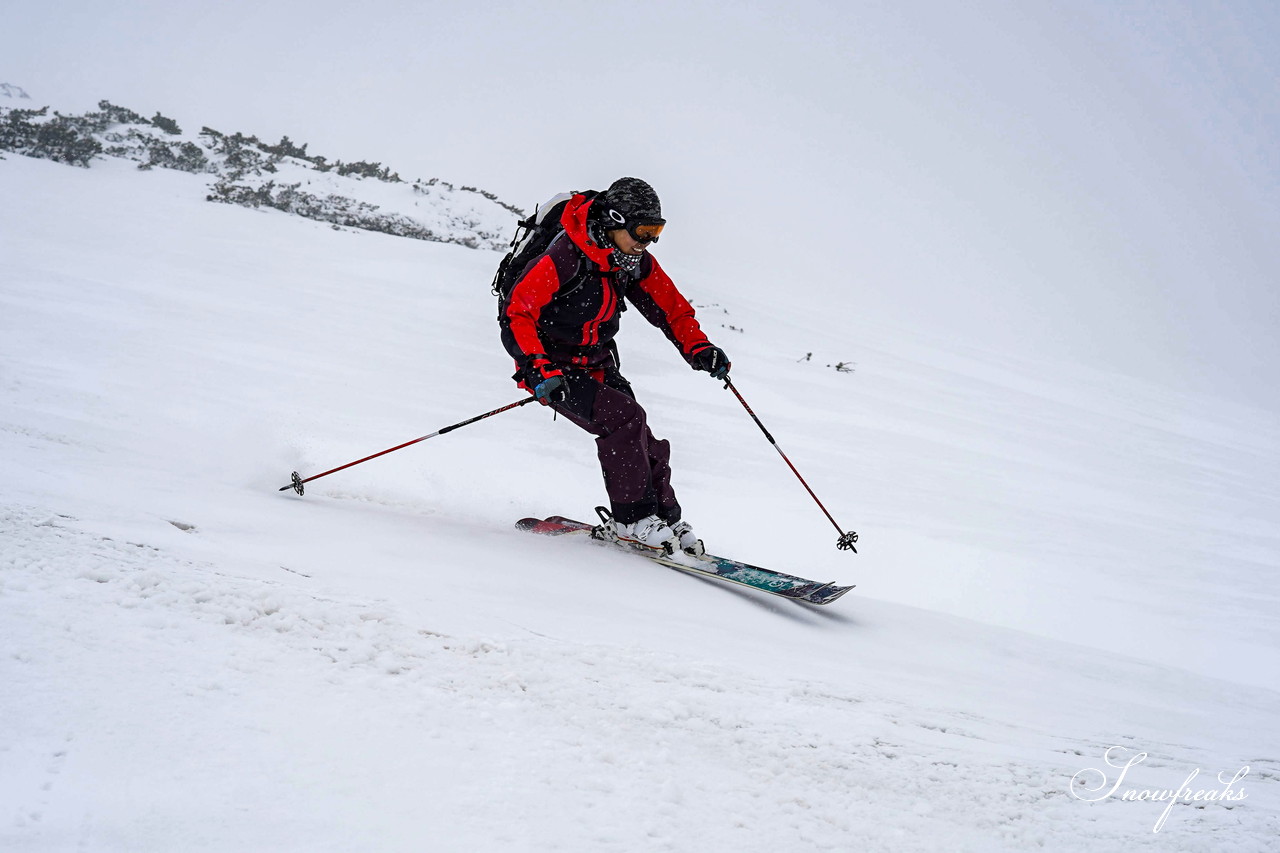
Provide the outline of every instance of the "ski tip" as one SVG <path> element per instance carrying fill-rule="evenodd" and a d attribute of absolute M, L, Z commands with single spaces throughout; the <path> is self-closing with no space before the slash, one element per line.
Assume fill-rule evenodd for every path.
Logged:
<path fill-rule="evenodd" d="M 842 586 L 837 586 L 832 583 L 813 593 L 808 596 L 798 599 L 814 605 L 825 605 L 835 601 L 855 587 L 857 585 Z"/>

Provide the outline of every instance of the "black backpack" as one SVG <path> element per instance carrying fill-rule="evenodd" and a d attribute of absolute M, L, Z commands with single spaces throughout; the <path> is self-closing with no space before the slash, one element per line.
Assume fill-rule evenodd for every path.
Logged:
<path fill-rule="evenodd" d="M 564 230 L 560 223 L 561 217 L 569 201 L 576 195 L 580 194 L 590 199 L 598 195 L 598 191 L 585 191 L 580 193 L 570 192 L 558 194 L 536 208 L 532 215 L 519 221 L 508 252 L 500 263 L 492 283 L 492 291 L 498 298 L 500 312 L 518 279 L 530 262 L 546 251 L 554 241 Z"/>

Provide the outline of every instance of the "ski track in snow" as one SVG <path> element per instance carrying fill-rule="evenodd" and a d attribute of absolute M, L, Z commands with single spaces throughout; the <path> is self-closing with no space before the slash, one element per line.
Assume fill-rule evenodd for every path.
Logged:
<path fill-rule="evenodd" d="M 1272 850 L 1280 831 L 1280 697 L 1272 690 L 1170 668 L 1162 650 L 1097 639 L 1100 624 L 1131 638 L 1185 621 L 1185 571 L 1150 589 L 1139 630 L 1116 625 L 1143 587 L 1101 581 L 1147 524 L 1163 531 L 1162 514 L 1193 488 L 1175 481 L 1169 503 L 1134 509 L 1150 471 L 1123 452 L 1063 486 L 1059 505 L 1042 503 L 1086 435 L 1021 391 L 1018 372 L 912 353 L 858 359 L 876 410 L 835 408 L 828 393 L 843 376 L 796 379 L 767 358 L 775 339 L 733 341 L 741 387 L 791 452 L 819 463 L 814 484 L 870 483 L 884 502 L 864 501 L 873 532 L 857 562 L 844 561 L 740 410 L 691 408 L 707 396 L 705 377 L 689 376 L 631 314 L 625 328 L 630 375 L 676 442 L 683 495 L 706 539 L 758 543 L 760 563 L 860 585 L 828 611 L 768 600 L 568 542 L 539 540 L 508 529 L 532 508 L 577 515 L 600 491 L 589 443 L 564 424 L 513 413 L 315 484 L 304 499 L 274 493 L 292 467 L 316 471 L 515 398 L 487 311 L 487 254 L 354 233 L 188 199 L 189 176 L 69 167 L 12 157 L 0 161 L 0 188 L 15 204 L 0 221 L 9 268 L 0 288 L 0 730 L 0 848 L 18 851 L 79 850 Z M 1247 764 L 1243 802 L 1178 805 L 1157 834 L 1161 804 L 1076 799 L 1070 781 L 1114 744 L 1150 754 L 1129 776 L 1135 788 L 1170 789 L 1201 768 L 1203 787 Z M 1057 568 L 1078 511 L 1111 486 L 1114 547 L 1098 536 L 1091 595 L 1050 579 L 1086 646 L 1063 642 L 1071 627 L 1015 573 L 1040 559 Z M 1241 505 L 1275 463 L 1274 449 L 1209 424 L 1196 431 L 1206 486 Z M 1200 635 L 1231 621 L 1260 636 L 1257 667 L 1275 662 L 1273 594 L 1260 585 L 1256 596 L 1207 595 Z M 1238 576 L 1274 567 L 1275 524 L 1236 515 Z M 745 506 L 786 496 L 771 522 L 820 544 L 783 547 L 741 525 Z M 1189 443 L 1156 425 L 1131 435 L 1132 447 L 1175 460 Z M 977 452 L 1008 476 L 974 498 L 959 488 Z M 1133 423 L 1118 402 L 1063 392 L 1065 407 L 1100 406 L 1099 422 Z M 984 528 L 1024 499 L 1028 530 Z M 827 436 L 833 422 L 857 432 L 856 453 Z M 824 401 L 802 418 L 784 404 L 793 395 Z M 1248 650 L 1226 624 L 1212 644 Z M 955 591 L 980 585 L 991 613 Z M 1225 512 L 1210 525 L 1221 543 L 1233 529 Z M 955 525 L 930 542 L 926 519 Z M 1029 422 L 1045 434 L 1039 446 L 1021 440 Z M 1133 571 L 1160 579 L 1161 565 L 1134 565 Z M 1015 630 L 1041 618 L 1043 637 Z M 725 471 L 743 478 L 726 494 Z"/>
<path fill-rule="evenodd" d="M 782 676 L 768 681 L 673 655 L 539 638 L 497 641 L 449 636 L 410 623 L 387 602 L 334 599 L 306 592 L 293 577 L 272 582 L 236 577 L 141 542 L 118 541 L 78 529 L 76 518 L 10 506 L 0 523 L 7 622 L 4 657 L 11 700 L 6 730 L 31 726 L 34 737 L 4 749 L 10 836 L 19 849 L 71 849 L 75 836 L 103 839 L 133 835 L 128 849 L 164 849 L 167 831 L 199 825 L 188 849 L 225 844 L 229 812 L 265 811 L 275 824 L 270 834 L 235 842 L 265 849 L 387 849 L 410 840 L 351 831 L 350 815 L 387 810 L 431 836 L 447 825 L 450 849 L 846 849 L 850 838 L 873 849 L 934 850 L 941 837 L 954 849 L 1101 849 L 1114 840 L 1110 814 L 1135 807 L 1114 801 L 1096 806 L 1097 818 L 1068 796 L 1069 756 L 1010 757 L 999 745 L 1039 736 L 979 717 L 930 715 L 885 695 L 852 694 Z M 1168 836 L 1134 834 L 1126 849 L 1200 849 L 1242 824 L 1250 805 L 1178 809 Z M 336 815 L 308 814 L 310 779 L 337 772 L 350 799 Z M 146 792 L 85 784 L 123 753 Z M 1198 756 L 1184 747 L 1167 746 L 1166 766 Z M 315 754 L 299 741 L 336 737 Z M 214 741 L 204 727 L 209 716 L 221 720 Z M 394 755 L 400 744 L 417 741 L 409 754 Z M 107 725 L 84 731 L 85 716 Z M 237 777 L 229 791 L 219 769 Z"/>

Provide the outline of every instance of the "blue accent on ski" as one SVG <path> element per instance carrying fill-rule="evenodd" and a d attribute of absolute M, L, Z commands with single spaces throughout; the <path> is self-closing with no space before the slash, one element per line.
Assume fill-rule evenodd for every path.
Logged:
<path fill-rule="evenodd" d="M 588 535 L 595 541 L 619 550 L 640 555 L 663 565 L 695 575 L 715 578 L 782 597 L 817 605 L 824 605 L 836 600 L 854 587 L 814 581 L 711 554 L 697 556 L 669 553 L 611 539 L 602 535 L 595 526 L 561 516 L 551 516 L 545 519 L 525 518 L 516 523 L 517 528 L 543 535 Z"/>

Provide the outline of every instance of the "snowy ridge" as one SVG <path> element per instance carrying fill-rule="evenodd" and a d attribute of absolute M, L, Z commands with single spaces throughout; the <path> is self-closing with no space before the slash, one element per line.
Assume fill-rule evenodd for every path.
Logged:
<path fill-rule="evenodd" d="M 8 83 L 0 83 L 0 97 L 18 100 L 30 100 L 29 94 L 21 87 Z"/>
<path fill-rule="evenodd" d="M 380 163 L 329 163 L 325 157 L 308 155 L 306 145 L 296 146 L 287 136 L 275 145 L 238 133 L 228 135 L 204 126 L 198 134 L 185 133 L 175 121 L 158 113 L 149 119 L 129 109 L 101 101 L 98 110 L 78 115 L 50 114 L 48 107 L 19 109 L 0 105 L 0 149 L 85 167 L 104 156 L 138 163 L 138 169 L 163 168 L 210 175 L 208 200 L 254 207 L 267 207 L 332 224 L 437 242 L 456 243 L 473 248 L 505 248 L 514 222 L 524 212 L 475 187 L 458 187 L 435 178 L 408 182 Z M 16 87 L 14 97 L 28 96 Z"/>
<path fill-rule="evenodd" d="M 1274 678 L 1274 521 L 1266 483 L 1276 455 L 1246 412 L 1178 421 L 1181 401 L 1033 369 L 861 332 L 851 353 L 847 332 L 739 290 L 690 294 L 727 305 L 754 333 L 732 338 L 737 383 L 823 496 L 864 533 L 858 557 L 834 553 L 830 532 L 742 414 L 709 379 L 681 368 L 665 339 L 634 319 L 624 321 L 625 368 L 661 433 L 672 437 L 685 512 L 718 551 L 797 571 L 807 565 L 859 588 L 827 610 L 776 602 L 631 558 L 512 530 L 515 518 L 588 508 L 601 492 L 590 439 L 529 406 L 309 485 L 306 498 L 276 492 L 291 470 L 318 471 L 518 398 L 493 320 L 492 255 L 201 201 L 206 176 L 106 160 L 85 171 L 22 156 L 0 160 L 0 240 L 6 261 L 0 294 L 0 844 L 5 850 L 590 851 L 1270 850 L 1280 833 L 1280 693 L 1200 671 L 1226 661 L 1264 685 Z M 1175 790 L 1196 769 L 1195 790 L 1214 791 L 1245 766 L 1244 799 L 1178 802 L 1158 833 L 1163 801 L 1081 798 L 1110 746 L 1147 754 L 1119 792 Z M 1197 515 L 1204 549 L 1235 540 L 1239 550 L 1208 572 L 1170 532 Z M 798 339 L 824 359 L 855 358 L 853 375 L 795 362 Z"/>

